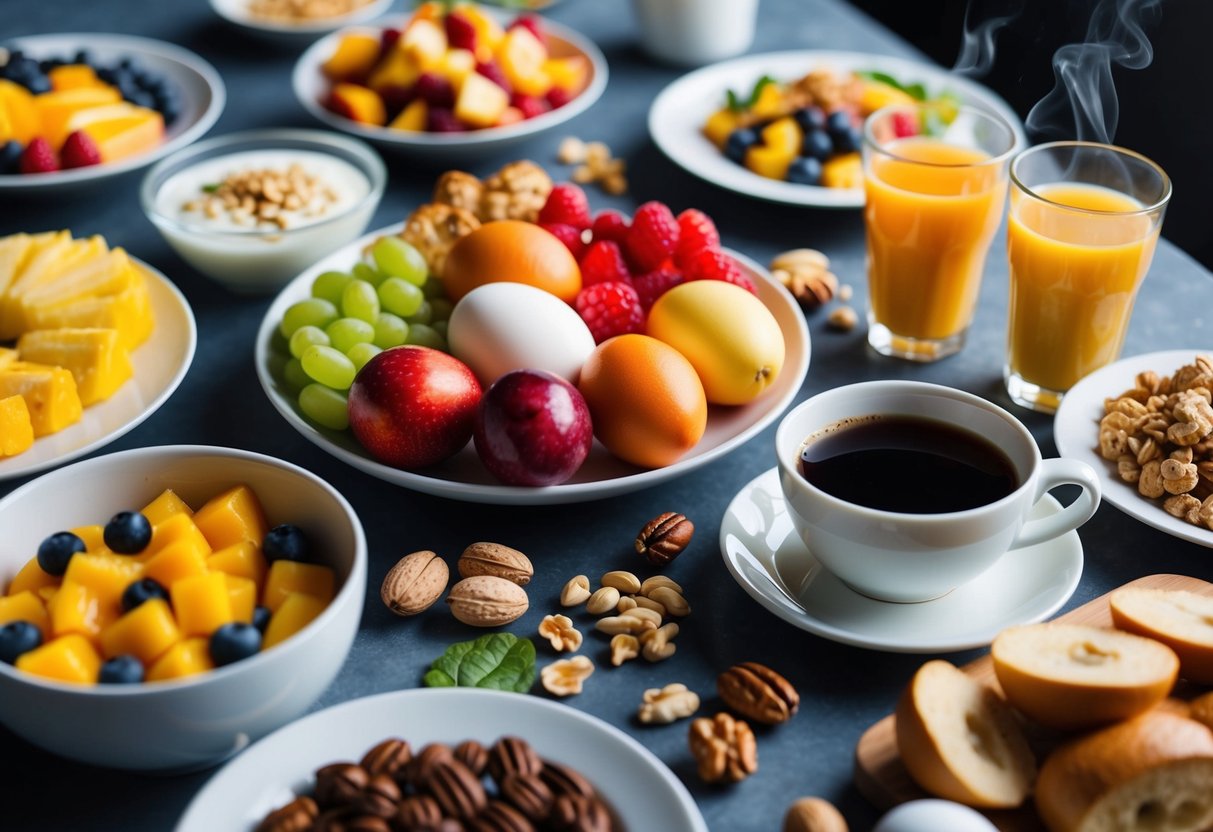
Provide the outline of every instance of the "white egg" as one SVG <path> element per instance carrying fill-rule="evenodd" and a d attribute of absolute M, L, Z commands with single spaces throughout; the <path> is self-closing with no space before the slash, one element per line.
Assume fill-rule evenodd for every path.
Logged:
<path fill-rule="evenodd" d="M 977 811 L 961 804 L 945 800 L 931 799 L 921 799 L 900 805 L 884 815 L 874 828 L 872 832 L 998 832 L 997 827 Z"/>
<path fill-rule="evenodd" d="M 536 287 L 520 283 L 498 282 L 479 286 L 460 299 L 451 312 L 446 333 L 451 353 L 469 366 L 485 387 L 510 370 L 526 368 L 547 370 L 576 384 L 583 364 L 596 345 L 585 323 L 573 308 L 552 294 Z"/>

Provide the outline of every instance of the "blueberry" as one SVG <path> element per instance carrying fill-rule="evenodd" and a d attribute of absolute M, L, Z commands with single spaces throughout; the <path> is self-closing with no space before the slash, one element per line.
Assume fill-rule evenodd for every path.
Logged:
<path fill-rule="evenodd" d="M 99 673 L 98 682 L 102 684 L 137 684 L 144 681 L 144 669 L 142 663 L 134 655 L 122 654 L 110 659 L 102 664 Z"/>
<path fill-rule="evenodd" d="M 32 95 L 39 95 L 45 93 L 50 92 L 52 88 L 51 82 L 47 76 L 39 71 L 37 74 L 30 75 L 19 81 Z"/>
<path fill-rule="evenodd" d="M 842 109 L 837 109 L 828 114 L 825 127 L 831 134 L 839 134 L 850 130 L 852 126 L 852 120 L 849 112 Z"/>
<path fill-rule="evenodd" d="M 168 92 L 168 86 L 163 77 L 145 73 L 142 79 L 142 85 L 145 90 L 156 96 L 158 100 L 164 97 Z"/>
<path fill-rule="evenodd" d="M 262 549 L 265 556 L 269 561 L 283 560 L 302 561 L 306 560 L 307 550 L 307 543 L 305 535 L 298 527 L 291 524 L 282 524 L 271 529 L 264 538 Z"/>
<path fill-rule="evenodd" d="M 18 171 L 20 159 L 24 149 L 20 142 L 15 140 L 11 140 L 0 146 L 0 174 L 16 173 Z"/>
<path fill-rule="evenodd" d="M 254 625 L 241 622 L 231 622 L 221 626 L 212 633 L 209 644 L 211 657 L 216 666 L 224 666 L 253 656 L 260 650 L 262 642 L 262 634 Z"/>
<path fill-rule="evenodd" d="M 176 96 L 170 95 L 166 95 L 157 101 L 155 107 L 161 114 L 166 126 L 172 126 L 175 121 L 180 117 L 180 105 Z"/>
<path fill-rule="evenodd" d="M 76 52 L 73 58 L 73 64 L 93 65 L 93 58 L 90 52 L 84 48 Z"/>
<path fill-rule="evenodd" d="M 23 620 L 15 620 L 0 626 L 0 661 L 9 664 L 14 664 L 21 655 L 40 646 L 42 642 L 41 630 L 31 622 Z"/>
<path fill-rule="evenodd" d="M 74 554 L 86 551 L 86 546 L 81 538 L 70 532 L 58 532 L 43 540 L 37 551 L 37 560 L 43 571 L 54 576 L 61 576 L 66 572 L 70 559 Z"/>
<path fill-rule="evenodd" d="M 153 96 L 144 90 L 137 89 L 132 91 L 129 95 L 124 96 L 127 101 L 137 106 L 154 109 L 155 103 Z"/>
<path fill-rule="evenodd" d="M 124 612 L 129 612 L 145 602 L 158 598 L 168 602 L 169 594 L 165 587 L 154 579 L 144 578 L 129 584 L 124 591 L 121 597 L 121 604 Z"/>
<path fill-rule="evenodd" d="M 253 626 L 260 632 L 264 634 L 269 623 L 272 613 L 268 607 L 259 605 L 254 608 L 252 620 Z"/>
<path fill-rule="evenodd" d="M 730 133 L 726 142 L 725 151 L 726 157 L 739 164 L 744 163 L 745 153 L 749 148 L 760 141 L 759 135 L 755 130 L 748 128 L 741 128 Z"/>
<path fill-rule="evenodd" d="M 842 133 L 832 135 L 835 151 L 840 154 L 859 152 L 862 142 L 862 137 L 861 132 L 857 129 L 853 127 Z"/>
<path fill-rule="evenodd" d="M 116 69 L 111 67 L 102 67 L 97 69 L 95 73 L 98 79 L 104 83 L 112 85 L 116 84 L 118 73 Z"/>
<path fill-rule="evenodd" d="M 822 129 L 815 129 L 805 133 L 800 153 L 804 156 L 824 161 L 833 153 L 834 144 L 827 132 Z"/>
<path fill-rule="evenodd" d="M 65 64 L 65 63 L 62 59 L 54 58 L 39 60 L 39 68 L 42 73 L 47 73 Z"/>
<path fill-rule="evenodd" d="M 817 130 L 825 130 L 827 123 L 827 118 L 825 112 L 820 107 L 814 106 L 810 106 L 798 110 L 793 113 L 793 117 L 804 132 L 809 132 Z"/>
<path fill-rule="evenodd" d="M 125 511 L 114 515 L 104 528 L 103 537 L 106 546 L 116 553 L 132 555 L 142 552 L 150 543 L 152 535 L 152 525 L 142 513 Z"/>
<path fill-rule="evenodd" d="M 820 159 L 809 156 L 802 156 L 793 160 L 788 168 L 786 176 L 787 181 L 797 184 L 806 185 L 819 185 L 823 167 Z"/>

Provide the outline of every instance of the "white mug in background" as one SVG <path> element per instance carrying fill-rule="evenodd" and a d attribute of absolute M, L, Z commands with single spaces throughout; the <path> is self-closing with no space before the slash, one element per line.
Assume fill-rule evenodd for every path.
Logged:
<path fill-rule="evenodd" d="M 668 63 L 691 66 L 710 63 L 745 52 L 753 42 L 759 0 L 633 0 L 632 5 L 639 28 L 643 47 L 653 57 Z"/>
<path fill-rule="evenodd" d="M 775 438 L 781 486 L 793 524 L 813 556 L 829 571 L 860 593 L 885 602 L 919 602 L 934 599 L 982 574 L 1009 551 L 1053 539 L 1082 525 L 1093 515 L 1100 502 L 1101 490 L 1097 474 L 1091 467 L 1077 460 L 1043 459 L 1028 429 L 1006 410 L 974 395 L 945 386 L 909 381 L 876 381 L 849 385 L 820 393 L 797 406 L 781 419 Z M 1007 496 L 976 508 L 942 513 L 906 513 L 874 509 L 840 499 L 811 484 L 800 471 L 800 455 L 808 439 L 841 422 L 875 415 L 915 417 L 934 421 L 981 436 L 1005 452 L 1019 485 Z M 1084 491 L 1074 503 L 1052 516 L 1027 521 L 1033 507 L 1048 491 L 1063 484 L 1080 485 Z M 914 483 L 899 483 L 890 472 L 889 487 L 914 487 Z"/>

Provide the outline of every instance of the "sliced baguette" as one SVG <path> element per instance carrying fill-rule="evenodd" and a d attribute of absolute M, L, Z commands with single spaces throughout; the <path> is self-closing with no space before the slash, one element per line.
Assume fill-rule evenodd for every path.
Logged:
<path fill-rule="evenodd" d="M 1187 591 L 1126 587 L 1112 593 L 1109 600 L 1114 625 L 1123 630 L 1160 641 L 1170 647 L 1178 655 L 1180 664 L 1179 674 L 1187 680 L 1204 685 L 1213 685 L 1213 598 Z"/>

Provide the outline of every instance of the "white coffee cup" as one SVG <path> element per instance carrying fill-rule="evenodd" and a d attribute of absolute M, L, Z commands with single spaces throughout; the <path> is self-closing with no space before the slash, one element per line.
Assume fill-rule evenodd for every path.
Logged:
<path fill-rule="evenodd" d="M 980 575 L 1011 550 L 1044 542 L 1079 527 L 1095 513 L 1102 494 L 1097 473 L 1082 461 L 1059 459 L 1043 460 L 1031 434 L 1012 414 L 980 397 L 945 386 L 909 381 L 874 381 L 835 388 L 812 397 L 783 416 L 775 438 L 781 486 L 793 524 L 813 556 L 833 574 L 860 593 L 882 601 L 917 602 L 934 599 Z M 999 447 L 1009 458 L 1019 485 L 1012 493 L 994 502 L 967 510 L 933 514 L 902 513 L 870 508 L 837 498 L 810 483 L 799 471 L 800 454 L 807 442 L 845 421 L 874 415 L 918 417 L 933 420 L 977 434 Z M 1062 484 L 1080 485 L 1084 491 L 1071 505 L 1048 517 L 1027 521 L 1028 514 L 1045 493 Z M 913 487 L 913 483 L 899 485 L 890 474 L 890 487 Z"/>
<path fill-rule="evenodd" d="M 642 44 L 647 52 L 662 61 L 680 65 L 698 65 L 710 63 L 745 52 L 750 46 L 754 38 L 759 0 L 633 0 L 633 7 L 640 31 Z"/>

